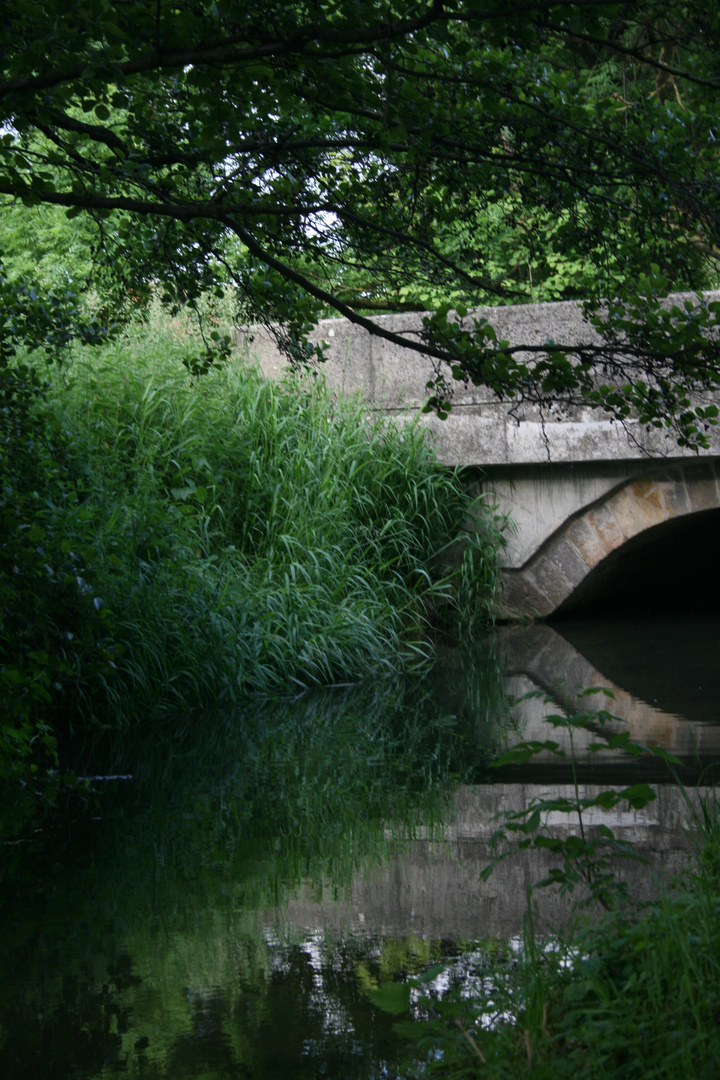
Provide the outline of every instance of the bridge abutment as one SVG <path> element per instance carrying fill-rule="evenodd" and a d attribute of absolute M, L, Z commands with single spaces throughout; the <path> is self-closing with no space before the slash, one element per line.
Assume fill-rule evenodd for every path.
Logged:
<path fill-rule="evenodd" d="M 545 618 L 570 605 L 572 596 L 625 545 L 642 537 L 651 544 L 654 530 L 687 516 L 720 508 L 720 457 L 706 457 L 688 461 L 636 464 L 623 479 L 616 470 L 601 469 L 594 479 L 591 465 L 583 466 L 577 484 L 568 483 L 566 476 L 549 467 L 548 474 L 536 487 L 533 499 L 538 514 L 529 513 L 517 497 L 513 499 L 525 530 L 518 529 L 515 549 L 511 534 L 501 572 L 503 586 L 499 615 L 504 619 Z M 493 501 L 493 478 L 482 481 L 489 498 Z M 557 527 L 544 537 L 542 527 L 548 520 Z M 510 503 L 510 495 L 501 490 L 503 498 L 494 500 L 498 505 Z M 586 498 L 605 486 L 597 498 Z M 518 558 L 518 543 L 522 544 L 521 554 L 528 557 Z M 552 489 L 557 484 L 559 494 Z"/>

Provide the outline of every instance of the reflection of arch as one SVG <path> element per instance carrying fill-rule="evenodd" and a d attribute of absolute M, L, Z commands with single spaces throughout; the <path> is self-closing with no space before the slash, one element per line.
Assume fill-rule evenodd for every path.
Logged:
<path fill-rule="evenodd" d="M 654 620 L 659 631 L 650 638 L 644 622 L 613 623 L 596 638 L 591 629 L 579 633 L 577 624 L 565 624 L 560 632 L 545 623 L 501 628 L 496 639 L 507 680 L 517 679 L 516 687 L 509 691 L 514 698 L 538 688 L 555 704 L 545 708 L 537 698 L 520 701 L 514 709 L 533 726 L 523 728 L 522 739 L 559 740 L 568 732 L 557 731 L 550 735 L 543 717 L 559 708 L 568 714 L 604 709 L 625 721 L 622 726 L 593 727 L 585 741 L 597 743 L 620 730 L 628 730 L 632 739 L 646 745 L 665 747 L 682 760 L 685 780 L 712 762 L 720 761 L 720 726 L 711 722 L 713 693 L 705 682 L 714 666 L 714 638 L 675 620 Z M 590 755 L 593 763 L 609 762 L 617 770 L 638 768 L 636 759 L 611 751 Z M 693 683 L 692 668 L 702 673 L 705 693 Z M 601 693 L 587 694 L 588 689 L 602 687 L 613 691 L 611 701 Z M 586 737 L 581 734 L 574 744 L 574 752 L 581 751 Z M 656 762 L 656 774 L 668 779 L 664 764 Z M 593 619 L 579 623 L 582 629 L 598 625 Z M 641 768 L 653 772 L 652 763 L 645 759 Z M 632 683 L 616 682 L 632 672 Z M 549 753 L 539 760 L 554 761 Z M 581 651 L 591 645 L 589 657 Z M 604 662 L 601 670 L 596 666 L 599 658 Z"/>
<path fill-rule="evenodd" d="M 566 522 L 522 568 L 502 570 L 504 588 L 501 613 L 507 617 L 524 616 L 546 617 L 558 609 L 601 562 L 623 545 L 648 529 L 694 513 L 720 508 L 720 463 L 704 461 L 695 464 L 688 462 L 632 480 Z"/>

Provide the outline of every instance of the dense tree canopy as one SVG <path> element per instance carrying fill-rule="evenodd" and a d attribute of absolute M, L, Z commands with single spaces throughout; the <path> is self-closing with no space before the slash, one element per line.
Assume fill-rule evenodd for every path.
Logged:
<path fill-rule="evenodd" d="M 717 137 L 720 132 L 720 9 L 704 0 L 579 0 L 573 3 L 532 0 L 192 0 L 182 4 L 158 0 L 18 0 L 4 12 L 0 36 L 0 195 L 7 205 L 50 205 L 94 223 L 94 258 L 119 297 L 142 297 L 157 282 L 168 299 L 194 302 L 207 290 L 230 284 L 240 299 L 243 318 L 281 321 L 289 349 L 305 353 L 304 336 L 318 315 L 331 309 L 389 338 L 393 334 L 370 321 L 374 310 L 432 309 L 422 340 L 405 340 L 408 349 L 427 352 L 455 376 L 535 402 L 600 403 L 615 415 L 673 427 L 682 443 L 700 444 L 717 411 L 702 396 L 720 383 L 720 350 L 714 336 L 720 313 L 712 304 L 689 310 L 663 308 L 659 299 L 674 289 L 703 289 L 715 283 L 720 234 Z M 602 341 L 579 350 L 559 341 L 531 354 L 496 340 L 491 326 L 466 315 L 473 306 L 553 298 L 582 298 Z M 434 396 L 441 405 L 447 392 L 441 379 Z"/>

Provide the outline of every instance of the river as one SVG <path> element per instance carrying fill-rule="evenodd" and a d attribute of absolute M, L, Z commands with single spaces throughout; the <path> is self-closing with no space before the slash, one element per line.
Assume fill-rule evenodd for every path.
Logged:
<path fill-rule="evenodd" d="M 483 957 L 519 932 L 529 886 L 546 872 L 552 858 L 509 857 L 484 881 L 499 813 L 520 809 L 537 795 L 573 792 L 574 776 L 587 792 L 642 781 L 656 785 L 658 799 L 638 811 L 623 805 L 594 817 L 637 845 L 650 864 L 629 863 L 624 872 L 632 889 L 642 896 L 681 865 L 688 845 L 685 804 L 663 761 L 591 748 L 626 727 L 634 741 L 671 750 L 686 784 L 704 783 L 720 757 L 720 619 L 698 618 L 600 620 L 502 630 L 472 651 L 447 650 L 429 676 L 339 688 L 274 702 L 251 702 L 226 715 L 199 713 L 121 739 L 108 737 L 83 748 L 78 771 L 95 778 L 69 798 L 41 835 L 4 848 L 0 900 L 0 1075 L 5 1080 L 102 1080 L 121 1075 L 144 1080 L 397 1077 L 407 1049 L 368 994 L 382 981 L 408 978 L 444 960 L 437 994 L 456 981 L 470 987 Z M 527 762 L 493 771 L 488 764 L 503 748 L 521 740 L 554 738 L 560 750 L 570 751 L 568 732 L 549 729 L 545 716 L 604 708 L 618 716 L 573 736 L 574 761 L 545 750 Z M 563 919 L 563 904 L 544 889 L 539 917 L 549 931 Z M 613 699 L 587 689 L 609 687 Z"/>

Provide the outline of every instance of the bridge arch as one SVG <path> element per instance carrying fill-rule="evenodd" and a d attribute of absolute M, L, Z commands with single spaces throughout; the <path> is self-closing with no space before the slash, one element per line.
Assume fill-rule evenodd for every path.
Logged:
<path fill-rule="evenodd" d="M 630 479 L 571 517 L 559 527 L 522 567 L 502 569 L 503 590 L 499 612 L 503 618 L 544 618 L 571 606 L 573 595 L 581 592 L 588 578 L 612 563 L 614 557 L 627 545 L 636 546 L 644 533 L 653 530 L 653 535 L 661 535 L 660 525 L 669 527 L 684 518 L 720 508 L 720 461 L 697 459 L 662 468 L 648 469 L 647 473 Z"/>

